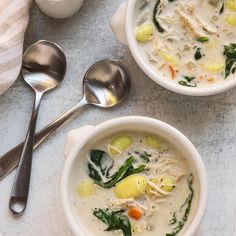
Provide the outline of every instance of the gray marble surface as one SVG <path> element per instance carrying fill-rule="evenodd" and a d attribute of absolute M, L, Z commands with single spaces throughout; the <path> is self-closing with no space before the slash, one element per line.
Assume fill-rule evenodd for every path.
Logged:
<path fill-rule="evenodd" d="M 201 227 L 204 236 L 227 236 L 236 235 L 236 190 L 235 186 L 236 178 L 236 95 L 234 89 L 223 94 L 215 96 L 198 98 L 178 95 L 163 88 L 153 82 L 142 72 L 134 61 L 128 49 L 116 41 L 109 27 L 109 20 L 123 0 L 86 0 L 81 10 L 74 16 L 66 20 L 53 20 L 42 14 L 34 4 L 32 8 L 30 22 L 25 41 L 26 46 L 39 39 L 47 39 L 55 42 L 62 46 L 68 59 L 68 70 L 66 78 L 62 85 L 52 93 L 46 95 L 43 100 L 38 121 L 38 128 L 42 127 L 53 120 L 73 106 L 82 96 L 82 81 L 83 75 L 89 66 L 96 61 L 103 58 L 114 58 L 120 60 L 128 66 L 132 75 L 133 85 L 129 98 L 120 106 L 113 110 L 103 110 L 92 108 L 82 113 L 51 136 L 34 154 L 31 188 L 27 210 L 22 217 L 13 217 L 8 210 L 8 202 L 14 175 L 13 173 L 0 182 L 0 232 L 4 235 L 10 236 L 27 235 L 72 235 L 66 222 L 61 209 L 59 194 L 59 183 L 64 160 L 63 153 L 64 138 L 68 131 L 86 124 L 96 124 L 111 118 L 128 115 L 140 115 L 153 117 L 169 123 L 185 134 L 193 143 L 199 151 L 206 165 L 209 179 L 209 202 L 207 211 Z M 15 85 L 0 97 L 0 125 L 1 155 L 24 138 L 28 124 L 33 100 L 33 94 L 20 77 Z"/>

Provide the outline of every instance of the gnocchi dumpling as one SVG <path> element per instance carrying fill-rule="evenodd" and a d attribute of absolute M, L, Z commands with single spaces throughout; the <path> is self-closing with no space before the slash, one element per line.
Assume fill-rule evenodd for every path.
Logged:
<path fill-rule="evenodd" d="M 163 190 L 167 192 L 172 192 L 175 187 L 176 182 L 175 181 L 173 178 L 166 176 L 158 176 L 158 177 L 151 179 L 151 182 L 158 185 L 158 187 L 159 187 Z M 146 192 L 148 196 L 152 197 L 153 195 L 152 191 L 155 191 L 154 187 L 150 185 L 148 185 Z"/>
<path fill-rule="evenodd" d="M 225 62 L 209 62 L 205 64 L 204 67 L 206 70 L 215 73 L 213 72 L 217 73 L 215 72 L 221 72 L 223 71 L 225 66 L 224 63 Z"/>
<path fill-rule="evenodd" d="M 226 6 L 230 9 L 236 11 L 236 0 L 226 0 Z"/>
<path fill-rule="evenodd" d="M 154 30 L 152 25 L 150 24 L 144 24 L 140 26 L 139 26 L 136 32 L 136 40 L 143 43 L 150 41 L 152 38 Z"/>
<path fill-rule="evenodd" d="M 132 136 L 126 135 L 121 135 L 119 136 L 118 136 L 112 139 L 110 147 L 110 150 L 111 154 L 115 155 L 119 154 L 123 151 L 127 149 L 133 142 L 133 141 L 131 137 Z"/>
<path fill-rule="evenodd" d="M 161 144 L 159 140 L 154 136 L 147 136 L 146 141 L 148 146 L 149 146 L 153 148 L 157 148 L 157 149 L 161 148 Z"/>
<path fill-rule="evenodd" d="M 226 18 L 226 22 L 231 25 L 236 25 L 236 14 L 232 13 L 228 14 L 227 14 Z"/>
<path fill-rule="evenodd" d="M 119 198 L 137 198 L 144 194 L 148 185 L 148 179 L 146 176 L 139 174 L 133 174 L 124 179 L 117 184 L 115 188 L 115 195 Z"/>
<path fill-rule="evenodd" d="M 84 180 L 80 183 L 79 184 L 76 189 L 79 195 L 83 197 L 88 197 L 94 194 L 96 190 L 96 186 L 91 180 L 87 179 L 85 180 Z"/>

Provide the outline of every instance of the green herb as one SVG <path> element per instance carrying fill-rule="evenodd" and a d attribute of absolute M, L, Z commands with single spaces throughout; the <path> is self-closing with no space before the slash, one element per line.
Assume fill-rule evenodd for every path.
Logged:
<path fill-rule="evenodd" d="M 129 218 L 125 215 L 122 213 L 124 212 L 123 210 L 110 212 L 106 209 L 95 209 L 93 212 L 94 215 L 100 220 L 108 226 L 108 228 L 104 230 L 107 231 L 111 231 L 118 230 L 122 230 L 124 236 L 132 236 L 131 225 Z"/>
<path fill-rule="evenodd" d="M 195 60 L 200 60 L 202 58 L 201 49 L 202 48 L 197 48 L 197 49 L 194 56 Z"/>
<path fill-rule="evenodd" d="M 195 83 L 194 85 L 190 84 L 185 81 L 179 81 L 178 83 L 183 86 L 190 87 L 197 87 L 197 86 Z"/>
<path fill-rule="evenodd" d="M 112 159 L 103 151 L 99 150 L 92 150 L 90 153 L 90 161 L 88 164 L 89 175 L 93 180 L 95 183 L 103 187 L 104 188 L 109 188 L 113 187 L 117 183 L 128 176 L 133 174 L 142 172 L 146 169 L 146 165 L 140 165 L 139 167 L 135 168 L 133 166 L 134 161 L 135 163 L 135 158 L 133 157 L 129 157 L 124 163 L 115 173 L 110 176 L 109 172 L 112 170 L 113 166 L 114 163 L 108 159 Z M 103 177 L 105 177 L 109 179 L 107 182 L 103 182 Z M 106 164 L 107 162 L 111 164 Z M 99 169 L 100 171 L 97 170 Z"/>
<path fill-rule="evenodd" d="M 224 50 L 223 54 L 224 54 L 226 58 L 225 63 L 225 78 L 227 78 L 230 74 L 231 73 L 236 61 L 236 44 L 229 44 L 231 45 L 226 45 L 224 46 Z"/>
<path fill-rule="evenodd" d="M 123 177 L 119 180 L 119 181 L 129 176 L 130 175 L 140 173 L 146 170 L 146 165 L 141 165 L 139 166 L 140 167 L 134 168 L 132 164 L 127 170 Z"/>
<path fill-rule="evenodd" d="M 191 81 L 197 78 L 193 76 L 183 76 L 186 81 L 181 80 L 181 81 L 178 82 L 180 85 L 188 87 L 197 87 L 197 84 L 196 83 L 192 84 L 190 84 Z"/>
<path fill-rule="evenodd" d="M 194 179 L 192 174 L 191 173 L 188 177 L 188 181 L 187 179 L 189 190 L 190 190 L 190 194 L 189 195 L 182 206 L 181 206 L 180 210 L 182 210 L 183 207 L 186 206 L 186 208 L 181 220 L 179 221 L 178 222 L 176 217 L 176 222 L 173 224 L 177 224 L 173 230 L 173 232 L 171 233 L 167 233 L 166 236 L 176 236 L 181 230 L 184 226 L 187 221 L 189 213 L 190 213 L 192 202 L 194 194 L 193 187 L 192 189 L 193 181 Z"/>
<path fill-rule="evenodd" d="M 210 41 L 209 40 L 209 38 L 205 36 L 204 37 L 200 37 L 196 39 L 197 41 L 202 43 Z"/>

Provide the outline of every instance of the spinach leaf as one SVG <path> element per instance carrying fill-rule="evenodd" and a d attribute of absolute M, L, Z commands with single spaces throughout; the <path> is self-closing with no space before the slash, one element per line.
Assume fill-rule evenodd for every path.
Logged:
<path fill-rule="evenodd" d="M 111 231 L 118 230 L 122 230 L 124 236 L 132 236 L 131 225 L 129 218 L 125 215 L 122 213 L 124 212 L 123 210 L 117 211 L 113 211 L 111 212 L 106 209 L 95 209 L 93 212 L 94 215 L 100 220 L 105 223 L 108 227 L 105 231 Z"/>
<path fill-rule="evenodd" d="M 175 220 L 174 224 L 178 223 L 177 224 L 173 230 L 173 232 L 171 233 L 167 233 L 166 236 L 176 236 L 181 230 L 184 226 L 187 221 L 189 213 L 190 213 L 192 202 L 194 194 L 194 191 L 192 186 L 193 184 L 194 178 L 192 174 L 191 173 L 188 177 L 187 181 L 190 192 L 189 196 L 187 198 L 184 203 L 180 208 L 181 211 L 184 206 L 187 206 L 181 220 L 177 222 L 177 220 L 176 215 L 173 215 Z M 170 221 L 173 222 L 174 222 L 173 219 Z"/>
<path fill-rule="evenodd" d="M 202 58 L 201 49 L 202 48 L 197 48 L 197 49 L 194 56 L 195 60 L 200 60 Z"/>
<path fill-rule="evenodd" d="M 114 162 L 112 158 L 107 155 L 104 151 L 100 150 L 91 150 L 90 154 L 90 158 L 91 162 L 88 166 L 91 176 L 93 176 L 93 178 L 101 180 L 102 179 L 99 173 L 98 169 L 99 169 L 102 175 L 108 177 L 109 177 L 110 174 L 109 173 L 112 168 L 113 168 Z"/>
<path fill-rule="evenodd" d="M 224 50 L 223 54 L 224 54 L 226 58 L 225 63 L 225 79 L 229 76 L 232 71 L 234 65 L 236 61 L 236 44 L 235 44 L 231 43 L 233 44 L 227 45 L 224 46 Z"/>
<path fill-rule="evenodd" d="M 114 162 L 113 161 L 111 162 L 108 158 L 112 159 L 103 151 L 99 150 L 92 150 L 90 153 L 90 161 L 92 161 L 88 163 L 89 177 L 97 184 L 104 188 L 109 188 L 113 187 L 117 183 L 128 176 L 133 174 L 142 172 L 146 169 L 146 165 L 140 165 L 139 167 L 135 168 L 133 166 L 134 161 L 135 163 L 135 158 L 133 157 L 129 157 L 124 163 L 115 173 L 110 176 L 109 172 L 112 170 Z M 109 179 L 107 182 L 104 182 L 103 179 L 104 176 Z M 109 160 L 110 161 L 104 161 L 104 158 Z M 104 164 L 108 162 L 111 164 Z M 99 169 L 100 171 L 97 170 Z"/>
<path fill-rule="evenodd" d="M 210 41 L 209 40 L 209 38 L 205 36 L 204 37 L 200 37 L 196 39 L 197 41 L 202 43 Z"/>
<path fill-rule="evenodd" d="M 170 221 L 170 225 L 172 225 L 176 223 L 177 222 L 176 213 L 175 211 L 172 216 L 172 219 Z"/>
<path fill-rule="evenodd" d="M 134 169 L 133 165 L 131 165 L 128 170 L 127 170 L 125 174 L 122 178 L 123 179 L 129 176 L 130 175 L 140 173 L 146 170 L 146 165 L 140 165 L 139 167 L 135 168 Z"/>
<path fill-rule="evenodd" d="M 184 76 L 184 78 L 188 81 L 186 82 L 191 82 L 193 80 L 197 78 L 193 76 Z"/>
<path fill-rule="evenodd" d="M 183 76 L 186 81 L 181 80 L 181 81 L 178 82 L 180 85 L 188 87 L 197 87 L 197 84 L 196 83 L 192 84 L 190 84 L 191 81 L 197 78 L 193 76 Z"/>
<path fill-rule="evenodd" d="M 157 16 L 159 10 L 160 0 L 157 0 L 157 1 L 154 8 L 153 13 L 153 21 L 157 29 L 160 33 L 164 33 L 166 30 L 160 25 L 159 21 L 158 21 L 156 16 Z"/>
<path fill-rule="evenodd" d="M 224 11 L 224 5 L 225 7 L 224 3 L 225 5 L 224 0 L 223 1 L 223 2 L 219 12 L 221 15 Z"/>
<path fill-rule="evenodd" d="M 157 19 L 157 15 L 161 14 L 160 13 L 160 10 L 159 9 L 161 1 L 159 0 L 157 0 L 157 1 L 154 7 L 153 14 L 153 21 L 157 29 L 160 33 L 164 33 L 166 30 L 162 27 Z M 173 2 L 176 0 L 169 0 L 169 2 Z"/>
<path fill-rule="evenodd" d="M 190 84 L 185 81 L 179 81 L 178 83 L 183 86 L 190 87 L 197 87 L 197 86 L 195 83 L 194 85 Z"/>

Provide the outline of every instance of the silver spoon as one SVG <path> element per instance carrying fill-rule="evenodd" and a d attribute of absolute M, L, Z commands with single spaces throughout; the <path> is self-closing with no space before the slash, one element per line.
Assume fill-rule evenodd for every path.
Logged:
<path fill-rule="evenodd" d="M 86 105 L 90 104 L 101 107 L 107 108 L 112 107 L 118 104 L 128 95 L 130 88 L 131 84 L 130 77 L 129 73 L 125 66 L 119 62 L 114 60 L 102 60 L 93 65 L 88 71 L 85 75 L 83 83 L 84 91 L 84 95 L 81 101 L 71 109 L 46 127 L 38 132 L 35 136 L 34 149 L 38 147 L 50 134 L 62 125 L 69 119 L 79 112 Z M 17 146 L 2 156 L 0 160 L 0 179 L 2 179 L 14 169 L 18 165 L 20 154 L 22 149 L 23 143 L 22 143 Z"/>
<path fill-rule="evenodd" d="M 56 45 L 48 41 L 42 40 L 31 45 L 25 52 L 23 56 L 23 60 L 21 72 L 24 79 L 27 84 L 34 90 L 35 94 L 35 99 L 30 122 L 26 137 L 22 151 L 19 164 L 14 181 L 11 194 L 9 205 L 9 209 L 15 214 L 20 214 L 25 210 L 27 202 L 30 182 L 31 169 L 33 148 L 34 142 L 36 125 L 38 113 L 39 108 L 42 97 L 44 93 L 57 87 L 64 78 L 66 71 L 66 59 L 64 54 L 60 48 Z"/>

